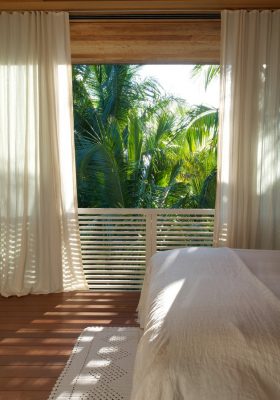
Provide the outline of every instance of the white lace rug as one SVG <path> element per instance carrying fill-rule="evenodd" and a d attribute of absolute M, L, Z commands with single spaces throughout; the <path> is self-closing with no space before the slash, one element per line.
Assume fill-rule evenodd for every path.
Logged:
<path fill-rule="evenodd" d="M 78 400 L 129 400 L 131 391 L 133 367 L 137 345 L 141 335 L 141 329 L 134 327 L 89 327 L 82 332 L 63 371 L 57 381 L 48 400 Z"/>

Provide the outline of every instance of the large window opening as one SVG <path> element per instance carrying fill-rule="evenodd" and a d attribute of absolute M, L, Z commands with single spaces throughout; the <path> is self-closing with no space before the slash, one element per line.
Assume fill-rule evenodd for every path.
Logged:
<path fill-rule="evenodd" d="M 73 65 L 75 133 L 80 230 L 84 270 L 90 288 L 96 290 L 141 290 L 147 262 L 156 251 L 188 246 L 211 246 L 213 242 L 214 210 L 216 185 L 216 165 L 218 125 L 219 67 L 211 65 L 140 65 L 111 64 L 107 65 Z"/>
<path fill-rule="evenodd" d="M 73 76 L 75 133 L 78 196 L 79 208 L 215 208 L 218 120 L 219 76 L 219 67 L 215 65 L 143 65 L 111 64 L 109 65 L 73 65 Z"/>

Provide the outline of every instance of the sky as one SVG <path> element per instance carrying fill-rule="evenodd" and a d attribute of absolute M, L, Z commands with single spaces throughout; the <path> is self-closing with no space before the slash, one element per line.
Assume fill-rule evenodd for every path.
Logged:
<path fill-rule="evenodd" d="M 190 104 L 203 104 L 212 106 L 218 108 L 219 104 L 219 78 L 213 80 L 205 93 L 203 78 L 197 77 L 191 77 L 192 65 L 144 65 L 140 71 L 140 76 L 144 78 L 149 76 L 153 77 L 157 80 L 167 93 L 183 98 Z"/>

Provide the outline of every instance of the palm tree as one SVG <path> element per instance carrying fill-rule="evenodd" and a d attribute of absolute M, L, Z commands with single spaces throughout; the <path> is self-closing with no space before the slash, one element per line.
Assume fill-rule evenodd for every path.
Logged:
<path fill-rule="evenodd" d="M 77 154 L 78 186 L 79 206 L 86 207 L 196 207 L 213 206 L 213 182 L 215 182 L 216 152 L 215 148 L 217 133 L 218 114 L 216 109 L 198 105 L 189 109 L 178 99 L 161 95 L 159 86 L 152 78 L 141 82 L 137 76 L 139 66 L 117 65 L 105 66 L 74 66 L 74 81 L 75 135 Z"/>
<path fill-rule="evenodd" d="M 99 65 L 97 66 L 74 66 L 73 71 L 75 135 L 77 159 L 78 181 L 78 196 L 80 206 L 91 205 L 122 207 L 127 203 L 128 189 L 126 176 L 128 167 L 127 162 L 128 128 L 129 115 L 134 111 L 141 108 L 142 103 L 150 99 L 152 101 L 159 96 L 158 85 L 151 79 L 139 82 L 137 76 L 138 66 L 122 65 Z"/>

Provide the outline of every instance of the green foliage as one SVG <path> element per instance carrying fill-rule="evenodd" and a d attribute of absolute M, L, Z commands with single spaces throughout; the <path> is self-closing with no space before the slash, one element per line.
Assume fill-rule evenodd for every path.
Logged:
<path fill-rule="evenodd" d="M 122 65 L 104 65 L 90 66 L 78 65 L 73 67 L 74 111 L 78 193 L 79 207 L 144 207 L 148 208 L 169 207 L 214 207 L 216 179 L 216 148 L 218 124 L 218 110 L 200 105 L 189 108 L 182 100 L 161 94 L 161 88 L 154 79 L 139 80 L 138 73 L 140 66 Z"/>
<path fill-rule="evenodd" d="M 220 75 L 220 65 L 203 65 L 199 64 L 194 66 L 192 76 L 194 77 L 203 75 L 204 79 L 204 84 L 205 90 L 206 90 L 212 81 Z"/>

